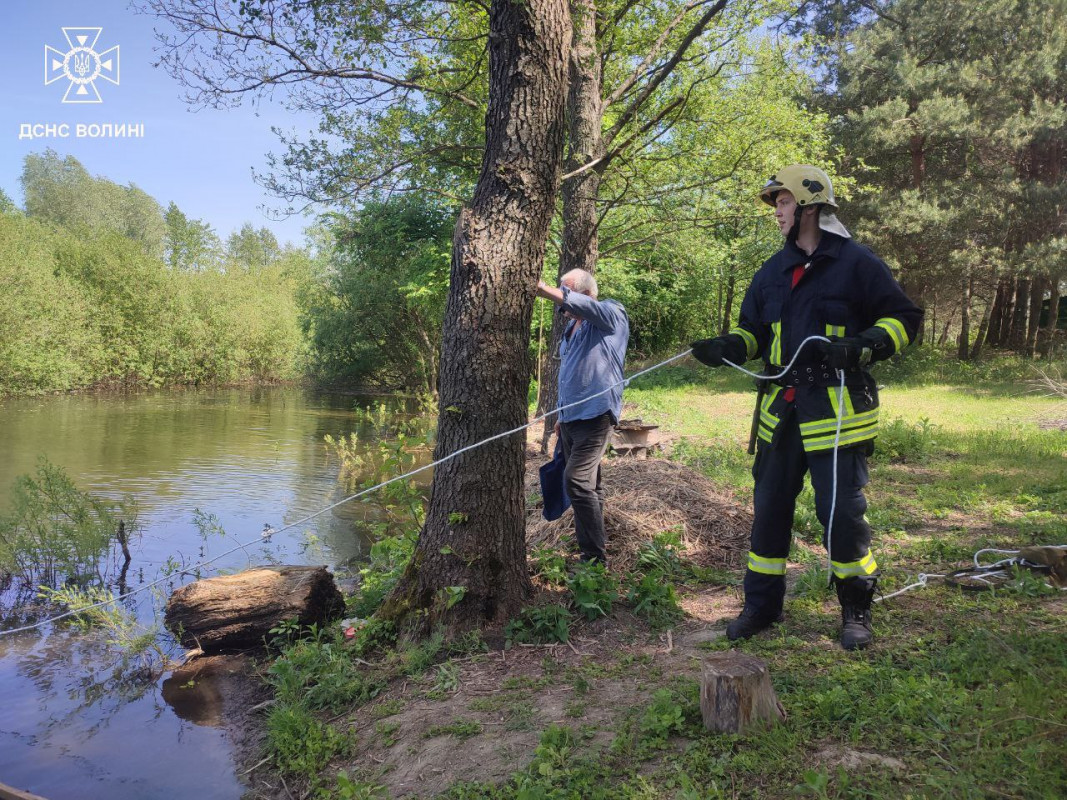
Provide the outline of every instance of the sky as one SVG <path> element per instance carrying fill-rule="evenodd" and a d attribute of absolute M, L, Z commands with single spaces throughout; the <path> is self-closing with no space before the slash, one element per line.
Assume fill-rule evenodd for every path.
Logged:
<path fill-rule="evenodd" d="M 269 218 L 263 209 L 278 209 L 282 204 L 253 181 L 253 170 L 266 171 L 266 154 L 282 150 L 271 126 L 305 134 L 316 128 L 316 118 L 287 111 L 278 101 L 226 110 L 193 110 L 182 98 L 182 87 L 163 69 L 152 66 L 157 45 L 154 29 L 164 23 L 136 11 L 127 0 L 0 0 L 0 76 L 0 187 L 21 206 L 22 194 L 18 180 L 25 155 L 50 148 L 78 159 L 90 173 L 124 185 L 133 183 L 156 198 L 165 207 L 173 200 L 188 216 L 209 222 L 223 239 L 246 221 L 271 229 L 282 243 L 304 244 L 303 230 L 312 220 L 298 216 L 277 222 Z M 46 45 L 64 55 L 71 49 L 62 28 L 103 28 L 92 50 L 101 55 L 118 45 L 119 85 L 97 78 L 93 83 L 102 98 L 99 104 L 63 103 L 70 82 L 60 69 L 51 73 L 59 78 L 46 85 Z M 144 124 L 144 138 L 76 138 L 76 124 Z M 18 138 L 22 125 L 69 125 L 70 136 L 35 139 Z"/>

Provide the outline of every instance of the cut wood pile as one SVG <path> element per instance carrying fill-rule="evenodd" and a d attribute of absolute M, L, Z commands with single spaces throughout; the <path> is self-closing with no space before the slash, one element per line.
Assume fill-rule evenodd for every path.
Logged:
<path fill-rule="evenodd" d="M 613 571 L 627 571 L 633 567 L 640 544 L 669 529 L 678 530 L 681 536 L 684 557 L 700 566 L 739 567 L 747 553 L 751 513 L 700 473 L 676 462 L 654 458 L 643 460 L 616 457 L 602 462 L 602 483 L 605 494 L 605 521 L 608 559 Z M 549 523 L 543 519 L 538 469 L 544 459 L 532 459 L 527 462 L 526 493 L 528 500 L 527 547 L 556 546 L 564 535 L 573 535 L 573 512 L 569 510 L 558 520 Z"/>

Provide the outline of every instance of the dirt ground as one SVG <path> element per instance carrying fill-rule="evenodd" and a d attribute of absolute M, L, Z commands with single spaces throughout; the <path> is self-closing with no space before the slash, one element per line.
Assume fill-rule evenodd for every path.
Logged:
<path fill-rule="evenodd" d="M 739 592 L 722 587 L 711 588 L 679 597 L 688 617 L 672 630 L 650 635 L 646 624 L 623 610 L 600 622 L 576 624 L 570 644 L 520 645 L 454 661 L 459 668 L 457 688 L 443 696 L 433 691 L 433 669 L 420 679 L 395 682 L 371 703 L 333 720 L 333 724 L 350 728 L 359 737 L 355 754 L 343 767 L 349 773 L 384 787 L 392 797 L 431 797 L 459 781 L 502 781 L 529 762 L 542 732 L 549 724 L 580 726 L 591 734 L 582 747 L 599 748 L 609 745 L 615 724 L 649 701 L 647 671 L 700 679 L 700 644 L 724 635 L 725 622 L 740 610 Z M 306 796 L 294 787 L 283 787 L 275 776 L 251 771 L 248 797 L 260 800 Z M 435 729 L 458 723 L 477 723 L 478 732 L 465 738 Z M 618 669 L 629 655 L 640 670 Z M 575 690 L 583 675 L 593 675 L 582 693 Z M 255 751 L 246 751 L 246 759 L 252 765 Z"/>

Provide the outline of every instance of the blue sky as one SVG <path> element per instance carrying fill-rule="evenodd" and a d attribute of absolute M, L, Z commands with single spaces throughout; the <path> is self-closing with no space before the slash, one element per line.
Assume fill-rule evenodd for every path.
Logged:
<path fill-rule="evenodd" d="M 265 171 L 267 152 L 281 150 L 271 125 L 304 133 L 315 129 L 316 119 L 287 111 L 278 101 L 254 109 L 247 103 L 239 109 L 192 111 L 182 99 L 182 87 L 161 68 L 153 68 L 156 18 L 136 13 L 127 0 L 0 0 L 3 44 L 0 55 L 3 82 L 0 91 L 0 186 L 21 205 L 21 190 L 18 181 L 24 155 L 51 147 L 63 155 L 72 154 L 92 173 L 122 184 L 135 183 L 165 206 L 172 200 L 188 215 L 209 222 L 223 238 L 246 221 L 272 229 L 280 240 L 301 244 L 308 219 L 297 217 L 278 222 L 268 219 L 261 207 L 276 208 L 281 204 L 253 181 L 252 170 Z M 94 105 L 61 103 L 69 81 L 63 78 L 44 85 L 46 44 L 62 52 L 69 50 L 62 27 L 103 27 L 95 48 L 98 54 L 116 45 L 120 47 L 120 85 L 98 79 L 94 82 L 104 102 Z M 78 123 L 144 123 L 145 138 L 76 138 L 73 131 Z M 20 124 L 69 124 L 72 133 L 68 138 L 18 139 Z"/>

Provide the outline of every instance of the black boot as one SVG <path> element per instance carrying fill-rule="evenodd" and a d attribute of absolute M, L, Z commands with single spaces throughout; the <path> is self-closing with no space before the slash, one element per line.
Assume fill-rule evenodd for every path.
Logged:
<path fill-rule="evenodd" d="M 844 579 L 835 579 L 835 584 L 842 611 L 842 620 L 841 643 L 844 649 L 849 650 L 863 649 L 869 646 L 873 639 L 871 608 L 877 582 L 876 577 L 855 577 Z"/>
<path fill-rule="evenodd" d="M 781 611 L 773 612 L 768 612 L 746 605 L 739 616 L 728 624 L 726 630 L 727 638 L 732 641 L 749 638 L 774 624 L 782 621 L 784 617 Z"/>
<path fill-rule="evenodd" d="M 728 639 L 732 641 L 749 638 L 783 619 L 782 611 L 784 602 L 785 586 L 784 576 L 768 575 L 747 570 L 744 579 L 745 604 L 741 614 L 729 623 L 726 631 Z"/>

